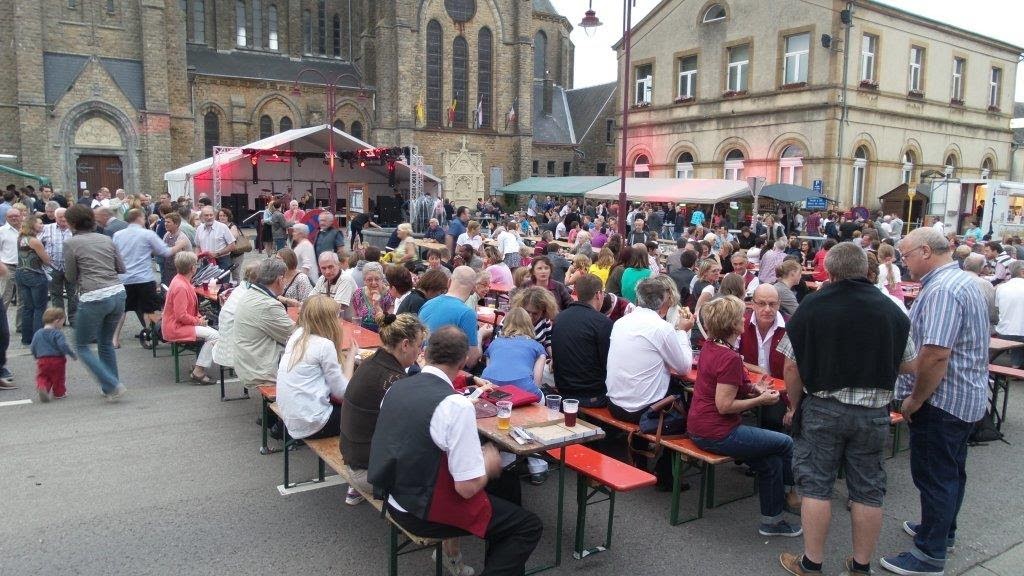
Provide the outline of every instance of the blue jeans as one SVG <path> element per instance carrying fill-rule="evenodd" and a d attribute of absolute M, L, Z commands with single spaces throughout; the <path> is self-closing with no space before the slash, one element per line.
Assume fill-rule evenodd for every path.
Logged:
<path fill-rule="evenodd" d="M 18 290 L 19 299 L 21 306 L 21 342 L 29 346 L 36 331 L 42 328 L 42 317 L 47 306 L 48 296 L 48 281 L 44 273 L 18 268 L 15 273 L 15 280 Z"/>
<path fill-rule="evenodd" d="M 913 416 L 909 424 L 912 479 L 920 492 L 921 522 L 914 540 L 917 549 L 911 552 L 920 559 L 940 567 L 944 566 L 947 539 L 954 539 L 957 526 L 956 520 L 965 494 L 967 443 L 973 424 L 963 421 L 926 402 Z"/>
<path fill-rule="evenodd" d="M 115 352 L 112 342 L 118 321 L 124 312 L 126 293 L 122 291 L 114 295 L 98 301 L 80 302 L 74 327 L 75 343 L 77 354 L 99 383 L 104 394 L 112 393 L 119 383 L 119 378 Z M 93 342 L 97 342 L 97 353 L 93 353 L 91 346 Z"/>
<path fill-rule="evenodd" d="M 743 460 L 753 470 L 757 473 L 761 513 L 764 521 L 773 521 L 781 515 L 784 509 L 786 488 L 794 485 L 792 466 L 793 440 L 788 435 L 741 424 L 727 436 L 721 440 L 704 439 L 691 434 L 691 438 L 701 449 Z"/>

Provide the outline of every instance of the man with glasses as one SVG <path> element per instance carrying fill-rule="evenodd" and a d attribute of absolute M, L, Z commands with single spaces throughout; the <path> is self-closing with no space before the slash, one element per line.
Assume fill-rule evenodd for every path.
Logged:
<path fill-rule="evenodd" d="M 919 522 L 905 521 L 902 529 L 915 538 L 910 551 L 880 559 L 881 567 L 898 574 L 943 574 L 947 552 L 955 545 L 957 518 L 965 493 L 967 442 L 974 424 L 984 416 L 988 402 L 987 356 L 989 336 L 988 316 L 985 299 L 975 283 L 952 259 L 948 241 L 942 233 L 932 227 L 911 231 L 900 243 L 904 261 L 912 276 L 921 282 L 922 288 L 910 311 L 912 337 L 918 348 L 917 374 L 900 376 L 895 395 L 902 400 L 902 412 L 909 424 L 912 478 L 920 493 L 921 513 Z"/>
<path fill-rule="evenodd" d="M 753 291 L 753 309 L 746 312 L 744 320 L 744 330 L 739 342 L 739 350 L 744 360 L 752 370 L 755 366 L 759 372 L 770 375 L 775 378 L 782 378 L 785 358 L 776 348 L 786 332 L 786 319 L 780 311 L 780 300 L 778 292 L 773 285 L 761 284 Z"/>
<path fill-rule="evenodd" d="M 607 405 L 606 370 L 613 322 L 600 311 L 604 296 L 601 279 L 591 274 L 585 274 L 575 284 L 577 299 L 558 315 L 552 329 L 551 340 L 552 364 L 556 388 L 563 398 L 577 399 L 583 407 L 603 407 Z"/>
<path fill-rule="evenodd" d="M 202 223 L 196 231 L 195 237 L 199 255 L 205 255 L 215 258 L 219 267 L 224 270 L 229 270 L 232 264 L 230 253 L 236 248 L 236 242 L 228 226 L 223 223 L 216 221 L 214 209 L 210 206 L 204 206 L 200 214 Z"/>

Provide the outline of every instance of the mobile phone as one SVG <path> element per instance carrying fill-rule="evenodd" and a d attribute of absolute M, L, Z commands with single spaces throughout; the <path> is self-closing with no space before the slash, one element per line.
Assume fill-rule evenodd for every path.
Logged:
<path fill-rule="evenodd" d="M 487 396 L 494 401 L 499 401 L 512 396 L 510 393 L 500 390 L 496 389 L 492 389 Z"/>

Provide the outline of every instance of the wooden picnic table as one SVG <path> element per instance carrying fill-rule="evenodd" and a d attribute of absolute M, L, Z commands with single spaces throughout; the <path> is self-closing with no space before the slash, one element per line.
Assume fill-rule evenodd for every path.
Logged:
<path fill-rule="evenodd" d="M 411 238 L 406 241 L 412 242 L 415 245 L 421 248 L 429 250 L 431 249 L 438 250 L 446 247 L 445 245 L 432 239 L 424 238 Z"/>
<path fill-rule="evenodd" d="M 1012 340 L 1003 339 L 993 336 L 990 339 L 989 349 L 990 363 L 1004 353 L 1015 349 L 1024 347 L 1024 342 L 1020 342 Z"/>
<path fill-rule="evenodd" d="M 345 343 L 347 346 L 348 336 L 354 330 L 360 330 L 356 335 L 356 339 L 358 344 L 361 349 L 373 349 L 381 347 L 382 345 L 379 335 L 371 330 L 364 328 L 352 322 L 339 318 L 338 321 L 343 330 L 346 334 L 346 339 Z M 289 316 L 293 321 L 297 321 L 299 309 L 290 307 L 286 309 Z"/>
<path fill-rule="evenodd" d="M 585 443 L 604 438 L 605 434 L 602 429 L 578 419 L 576 424 L 596 428 L 596 433 L 587 437 L 551 444 L 542 444 L 532 441 L 522 445 L 515 441 L 510 434 L 510 430 L 498 430 L 498 417 L 481 418 L 476 421 L 479 434 L 492 442 L 501 450 L 515 455 L 518 460 L 531 455 L 540 455 L 550 450 L 554 450 L 559 454 L 558 477 L 558 493 L 555 534 L 556 540 L 554 565 L 528 569 L 526 574 L 530 574 L 560 566 L 562 549 L 565 468 L 566 446 Z M 514 408 L 511 417 L 511 426 L 529 426 L 559 423 L 564 421 L 564 417 L 561 413 L 550 410 L 543 404 L 538 403 Z"/>

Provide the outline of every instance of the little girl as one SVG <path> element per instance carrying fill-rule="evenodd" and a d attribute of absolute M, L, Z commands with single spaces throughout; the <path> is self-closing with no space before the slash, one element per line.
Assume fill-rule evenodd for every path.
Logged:
<path fill-rule="evenodd" d="M 65 323 L 66 317 L 64 310 L 60 308 L 48 308 L 43 314 L 43 320 L 44 326 L 35 333 L 30 344 L 30 349 L 37 362 L 37 376 L 36 381 L 39 401 L 43 403 L 49 402 L 51 392 L 54 399 L 63 399 L 67 397 L 67 393 L 65 385 L 66 363 L 66 356 L 77 359 L 75 352 L 70 348 L 61 330 Z"/>

